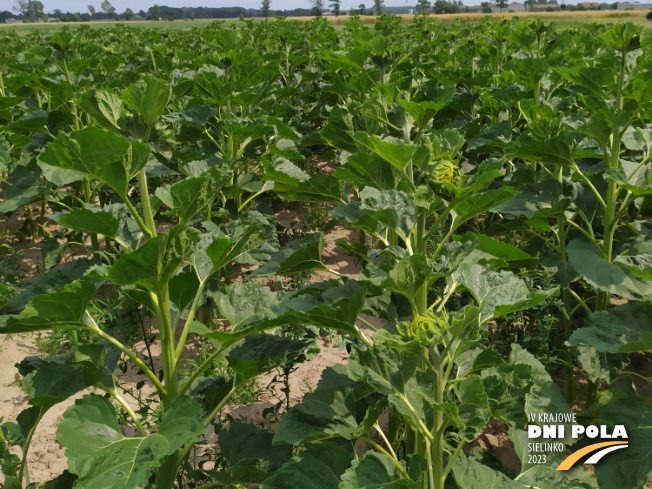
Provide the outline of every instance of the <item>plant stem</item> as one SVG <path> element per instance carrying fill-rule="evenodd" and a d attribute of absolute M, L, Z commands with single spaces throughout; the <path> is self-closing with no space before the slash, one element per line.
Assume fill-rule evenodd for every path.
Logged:
<path fill-rule="evenodd" d="M 175 350 L 175 363 L 178 362 L 183 351 L 183 347 L 184 347 L 191 323 L 193 322 L 196 311 L 202 296 L 206 281 L 200 283 L 187 317 L 185 321 L 183 330 L 181 334 Z M 181 315 L 181 310 L 178 314 Z M 174 334 L 174 329 L 172 329 L 172 330 Z"/>
<path fill-rule="evenodd" d="M 114 389 L 110 389 L 103 385 L 98 383 L 93 386 L 111 395 L 122 406 L 133 421 L 140 435 L 143 437 L 147 436 L 147 433 L 141 422 L 136 414 L 126 401 Z"/>
<path fill-rule="evenodd" d="M 153 217 L 149 196 L 148 191 L 147 179 L 145 169 L 141 169 L 138 175 L 138 179 L 141 201 L 143 209 L 144 219 L 145 224 L 150 233 L 151 237 L 156 236 L 157 232 Z"/>
<path fill-rule="evenodd" d="M 28 435 L 23 446 L 22 453 L 22 458 L 18 478 L 18 482 L 21 488 L 22 486 L 23 479 L 27 470 L 27 459 L 30 446 L 35 432 L 43 416 L 47 410 L 41 407 L 38 418 L 30 430 Z"/>

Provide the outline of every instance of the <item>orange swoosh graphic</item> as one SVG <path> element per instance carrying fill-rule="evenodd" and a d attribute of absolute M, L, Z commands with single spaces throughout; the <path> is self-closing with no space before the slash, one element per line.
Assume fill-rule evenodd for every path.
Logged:
<path fill-rule="evenodd" d="M 558 466 L 556 470 L 568 470 L 580 459 L 584 456 L 601 448 L 614 445 L 626 444 L 629 442 L 617 441 L 610 442 L 604 442 L 590 445 L 579 450 L 575 452 L 568 457 Z"/>

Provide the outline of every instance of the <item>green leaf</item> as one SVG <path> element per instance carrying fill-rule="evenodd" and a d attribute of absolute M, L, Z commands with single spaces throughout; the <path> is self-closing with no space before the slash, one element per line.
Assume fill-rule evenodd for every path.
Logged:
<path fill-rule="evenodd" d="M 311 342 L 303 340 L 295 340 L 291 338 L 261 333 L 257 333 L 248 336 L 240 343 L 235 345 L 226 355 L 229 365 L 244 381 L 262 374 L 282 365 L 291 365 L 297 363 L 301 358 L 305 359 L 305 351 Z"/>
<path fill-rule="evenodd" d="M 332 175 L 322 174 L 315 174 L 306 181 L 288 191 L 285 195 L 288 200 L 304 202 L 342 203 L 342 188 L 339 180 Z"/>
<path fill-rule="evenodd" d="M 480 318 L 481 322 L 513 312 L 530 308 L 545 301 L 550 296 L 556 293 L 556 289 L 545 291 L 530 291 L 524 281 L 508 271 L 495 271 L 485 265 L 481 265 L 468 260 L 459 266 L 453 275 L 456 281 L 464 285 L 473 295 L 481 309 Z"/>
<path fill-rule="evenodd" d="M 511 480 L 506 475 L 476 461 L 472 459 L 466 459 L 462 454 L 454 463 L 452 470 L 458 489 L 524 489 L 524 486 L 520 482 Z"/>
<path fill-rule="evenodd" d="M 109 213 L 97 210 L 98 209 L 79 208 L 71 211 L 54 214 L 51 218 L 62 226 L 74 230 L 84 232 L 90 234 L 100 234 L 112 238 L 116 237 L 121 222 L 115 217 Z"/>
<path fill-rule="evenodd" d="M 576 271 L 582 275 L 589 285 L 599 290 L 615 294 L 630 300 L 649 300 L 652 296 L 652 284 L 624 267 L 607 261 L 593 244 L 584 238 L 578 238 L 571 241 L 567 246 L 568 260 Z"/>
<path fill-rule="evenodd" d="M 58 186 L 65 186 L 84 178 L 85 174 L 77 171 L 58 168 L 45 163 L 39 160 L 37 163 L 41 170 L 44 177 L 50 182 Z"/>
<path fill-rule="evenodd" d="M 569 137 L 565 136 L 554 136 L 545 141 L 518 141 L 515 146 L 515 154 L 522 159 L 570 167 L 574 166 L 573 151 Z"/>
<path fill-rule="evenodd" d="M 617 390 L 604 392 L 600 403 L 606 406 L 599 421 L 608 426 L 622 425 L 626 427 L 628 438 L 628 448 L 614 452 L 600 461 L 595 467 L 595 473 L 600 489 L 633 489 L 643 487 L 652 477 L 652 467 L 649 463 L 649 457 L 652 452 L 652 407 L 642 397 L 625 393 Z"/>
<path fill-rule="evenodd" d="M 156 195 L 166 206 L 170 208 L 170 214 L 177 216 L 182 224 L 186 223 L 213 203 L 222 187 L 227 184 L 231 177 L 231 172 L 218 167 L 214 167 L 200 177 L 188 177 L 176 183 L 169 187 L 160 187 L 156 189 Z"/>
<path fill-rule="evenodd" d="M 397 233 L 405 241 L 409 240 L 410 235 L 414 226 L 417 216 L 417 209 L 412 196 L 404 192 L 395 190 L 378 190 L 372 187 L 365 187 L 360 194 L 360 198 L 361 204 L 360 209 L 363 211 L 372 211 L 371 216 Z"/>
<path fill-rule="evenodd" d="M 192 271 L 180 273 L 172 277 L 169 281 L 169 296 L 172 303 L 176 305 L 179 311 L 182 312 L 193 302 L 200 284 L 197 275 Z"/>
<path fill-rule="evenodd" d="M 342 476 L 338 489 L 409 489 L 418 487 L 416 482 L 405 479 L 397 479 L 395 475 L 396 468 L 390 457 L 369 450 L 362 458 L 353 461 L 350 468 L 346 470 Z"/>
<path fill-rule="evenodd" d="M 576 346 L 577 354 L 577 360 L 586 373 L 589 380 L 596 383 L 603 381 L 611 383 L 617 380 L 621 372 L 630 362 L 626 354 L 612 354 L 604 352 L 599 352 L 594 348 L 590 346 Z"/>
<path fill-rule="evenodd" d="M 163 416 L 158 432 L 144 437 L 126 437 L 121 433 L 115 409 L 107 399 L 90 393 L 74 403 L 76 404 L 67 409 L 57 429 L 57 439 L 66 449 L 69 470 L 80 477 L 75 487 L 82 489 L 94 489 L 101 487 L 108 489 L 133 489 L 144 486 L 151 475 L 152 469 L 159 467 L 166 456 L 171 455 L 185 445 L 194 443 L 204 431 L 201 406 L 191 397 L 180 397 Z"/>
<path fill-rule="evenodd" d="M 336 445 L 324 443 L 313 445 L 282 466 L 274 475 L 266 480 L 260 485 L 260 489 L 338 489 L 340 476 L 349 466 L 353 458 L 352 453 Z"/>
<path fill-rule="evenodd" d="M 402 100 L 398 101 L 401 105 L 410 115 L 414 120 L 419 129 L 424 129 L 428 123 L 429 123 L 439 110 L 445 106 L 445 104 L 428 101 L 419 103 L 411 101 Z"/>
<path fill-rule="evenodd" d="M 627 353 L 639 351 L 646 351 L 652 347 L 648 341 L 641 342 L 641 338 L 647 339 L 652 331 L 652 305 L 645 303 L 628 303 L 606 311 L 593 312 L 586 320 L 583 327 L 575 330 L 569 339 L 569 343 L 573 346 L 590 346 L 599 352 L 614 353 Z"/>
<path fill-rule="evenodd" d="M 1 188 L 4 194 L 2 203 L 0 201 L 0 213 L 8 213 L 16 210 L 23 206 L 31 204 L 40 198 L 46 190 L 41 184 L 39 171 L 30 171 L 24 166 L 17 166 L 11 172 L 8 179 L 2 182 Z"/>
<path fill-rule="evenodd" d="M 325 243 L 323 234 L 315 233 L 292 241 L 282 249 L 274 254 L 267 263 L 254 271 L 250 277 L 265 277 L 277 275 L 292 274 L 311 271 L 320 270 L 328 271 L 328 267 L 323 264 L 321 256 Z"/>
<path fill-rule="evenodd" d="M 353 184 L 361 188 L 369 186 L 384 190 L 394 189 L 396 185 L 391 165 L 383 159 L 376 155 L 365 152 L 358 152 L 348 157 L 346 162 L 343 167 L 338 168 L 333 174 L 336 178 Z"/>
<path fill-rule="evenodd" d="M 361 384 L 350 379 L 346 374 L 346 367 L 342 365 L 336 365 L 325 369 L 315 390 L 306 394 L 300 403 L 294 406 L 284 415 L 279 424 L 274 439 L 275 444 L 305 445 L 312 441 L 322 440 L 340 437 L 349 440 L 358 436 L 360 430 L 356 416 L 356 389 L 359 390 Z"/>
<path fill-rule="evenodd" d="M 480 194 L 476 194 L 453 203 L 452 207 L 454 215 L 454 219 L 452 227 L 455 230 L 464 223 L 471 219 L 489 211 L 512 198 L 517 192 L 511 187 L 503 187 L 503 188 L 492 190 L 488 190 Z"/>
<path fill-rule="evenodd" d="M 38 295 L 41 294 L 54 292 L 62 288 L 63 286 L 83 277 L 90 267 L 97 265 L 96 261 L 83 258 L 71 262 L 59 269 L 53 269 L 37 278 L 34 283 L 29 286 L 2 309 L 2 314 L 19 314 L 24 310 L 28 302 Z"/>
<path fill-rule="evenodd" d="M 277 295 L 268 288 L 256 282 L 249 281 L 247 282 L 237 282 L 226 286 L 224 292 L 219 292 L 215 294 L 215 301 L 221 314 L 225 317 L 234 328 L 254 317 L 265 309 L 274 305 L 278 302 Z"/>
<path fill-rule="evenodd" d="M 516 453 L 521 461 L 522 469 L 516 480 L 525 487 L 536 487 L 542 489 L 598 489 L 596 482 L 582 466 L 577 466 L 568 471 L 557 471 L 556 467 L 570 454 L 569 450 L 554 453 L 550 452 L 546 453 L 546 464 L 540 464 L 530 463 L 528 457 L 530 453 L 527 445 L 533 441 L 527 437 L 527 431 L 510 428 L 509 436 L 514 446 Z M 542 411 L 551 413 L 556 411 Z"/>
<path fill-rule="evenodd" d="M 93 177 L 109 186 L 118 193 L 123 200 L 127 200 L 128 183 L 145 165 L 149 157 L 149 147 L 141 143 L 130 141 L 114 132 L 105 131 L 94 126 L 90 126 L 82 130 L 73 132 L 69 136 L 61 132 L 39 156 L 40 160 L 49 165 L 66 170 L 72 170 Z"/>
<path fill-rule="evenodd" d="M 42 359 L 35 357 L 30 357 L 22 361 L 17 367 L 23 377 L 22 389 L 31 397 L 29 404 L 36 406 L 40 406 L 46 409 L 99 382 L 111 373 L 106 364 L 106 348 L 101 345 L 81 345 L 74 351 L 55 357 Z"/>
<path fill-rule="evenodd" d="M 118 95 L 107 90 L 94 90 L 82 94 L 76 102 L 97 124 L 106 129 L 114 129 L 121 130 L 120 123 L 123 117 L 124 109 L 122 101 Z"/>
<path fill-rule="evenodd" d="M 218 439 L 221 454 L 228 462 L 227 470 L 229 479 L 234 482 L 251 484 L 258 483 L 278 469 L 289 460 L 292 454 L 292 448 L 288 446 L 272 445 L 273 434 L 268 431 L 259 429 L 252 424 L 238 420 L 230 423 L 228 430 L 224 429 L 219 432 Z"/>
<path fill-rule="evenodd" d="M 413 155 L 414 147 L 398 142 L 394 142 L 387 140 L 383 140 L 376 136 L 371 136 L 364 132 L 358 132 L 353 137 L 356 141 L 375 153 L 401 172 L 404 176 L 406 173 L 406 166 L 410 161 Z"/>
<path fill-rule="evenodd" d="M 8 319 L 6 328 L 2 328 L 1 333 L 7 333 L 28 332 L 77 326 L 82 323 L 88 305 L 96 292 L 96 286 L 89 282 L 78 280 L 63 287 L 55 292 L 39 295 L 33 298 L 25 307 L 19 316 Z"/>
<path fill-rule="evenodd" d="M 165 234 L 160 234 L 148 241 L 136 251 L 122 255 L 108 270 L 108 274 L 111 280 L 120 285 L 137 284 L 151 291 L 160 291 L 175 274 L 185 259 L 192 253 L 193 249 L 199 238 L 197 231 L 186 227 L 177 225 Z"/>
<path fill-rule="evenodd" d="M 217 340 L 225 347 L 251 334 L 288 324 L 296 323 L 334 330 L 358 336 L 358 332 L 355 325 L 358 315 L 363 308 L 366 290 L 353 281 L 341 284 L 335 281 L 330 281 L 311 285 L 301 289 L 288 298 L 266 309 L 261 316 L 243 323 L 230 333 L 217 331 L 206 334 L 207 338 Z"/>
<path fill-rule="evenodd" d="M 455 384 L 455 393 L 460 403 L 457 407 L 458 411 L 458 415 L 461 425 L 459 426 L 461 439 L 471 443 L 477 436 L 481 429 L 485 427 L 489 419 L 490 413 L 489 402 L 481 379 L 476 376 L 472 376 L 466 378 Z"/>
<path fill-rule="evenodd" d="M 144 121 L 148 126 L 152 126 L 156 120 L 164 114 L 168 102 L 171 96 L 171 87 L 163 80 L 155 78 L 147 77 L 130 86 L 126 89 L 122 91 L 122 99 L 136 112 L 141 115 Z"/>

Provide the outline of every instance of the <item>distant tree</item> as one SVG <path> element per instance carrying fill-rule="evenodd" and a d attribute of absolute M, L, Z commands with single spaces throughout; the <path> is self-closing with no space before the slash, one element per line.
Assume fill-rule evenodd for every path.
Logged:
<path fill-rule="evenodd" d="M 69 20 L 68 16 L 65 14 L 60 14 L 59 16 L 59 20 L 62 22 L 68 22 Z"/>
<path fill-rule="evenodd" d="M 333 0 L 330 4 L 330 6 L 333 12 L 333 13 L 337 18 L 341 13 L 341 1 L 339 0 Z"/>
<path fill-rule="evenodd" d="M 427 12 L 430 10 L 431 4 L 429 0 L 418 0 L 418 2 L 416 6 L 416 12 L 418 13 L 422 13 Z"/>
<path fill-rule="evenodd" d="M 109 0 L 104 0 L 101 5 L 102 10 L 112 19 L 114 17 L 116 10 Z"/>
<path fill-rule="evenodd" d="M 82 20 L 81 16 L 77 13 L 74 13 L 72 16 L 72 22 L 81 22 Z"/>
<path fill-rule="evenodd" d="M 49 22 L 49 18 L 45 13 L 44 15 L 43 13 L 42 18 L 43 23 L 47 23 Z"/>
<path fill-rule="evenodd" d="M 189 8 L 186 7 L 182 7 L 182 17 L 184 20 L 188 20 L 189 14 Z"/>
<path fill-rule="evenodd" d="M 366 7 L 365 4 L 361 3 L 360 5 L 359 3 L 357 14 L 360 15 L 365 15 L 366 11 Z"/>
<path fill-rule="evenodd" d="M 322 0 L 310 0 L 310 2 L 312 6 L 312 13 L 314 16 L 318 16 L 318 17 L 323 15 L 324 7 L 324 1 Z"/>
<path fill-rule="evenodd" d="M 461 9 L 456 3 L 450 2 L 446 0 L 436 0 L 433 6 L 434 13 L 439 14 L 461 13 Z"/>
<path fill-rule="evenodd" d="M 497 7 L 502 11 L 507 8 L 508 4 L 509 3 L 505 0 L 496 0 L 495 2 Z"/>
<path fill-rule="evenodd" d="M 29 8 L 30 0 L 15 0 L 13 10 L 17 12 L 18 14 L 22 16 L 24 21 L 28 21 Z"/>
<path fill-rule="evenodd" d="M 492 13 L 492 9 L 489 2 L 487 1 L 481 3 L 482 13 L 488 14 Z"/>
<path fill-rule="evenodd" d="M 129 20 L 135 15 L 132 9 L 127 7 L 124 13 L 124 16 L 126 20 Z"/>
<path fill-rule="evenodd" d="M 158 4 L 154 4 L 149 10 L 149 15 L 152 21 L 153 20 L 159 20 L 160 16 L 160 7 Z"/>
<path fill-rule="evenodd" d="M 87 7 L 91 15 L 91 18 L 94 22 L 95 20 L 96 10 L 94 6 L 90 4 Z"/>
<path fill-rule="evenodd" d="M 383 13 L 384 9 L 384 0 L 374 0 L 374 6 L 373 8 L 375 15 L 380 15 Z"/>
<path fill-rule="evenodd" d="M 267 20 L 270 14 L 270 8 L 271 0 L 262 0 L 261 11 L 261 15 Z"/>
<path fill-rule="evenodd" d="M 193 12 L 191 12 L 191 21 L 194 21 L 195 19 L 195 13 Z"/>

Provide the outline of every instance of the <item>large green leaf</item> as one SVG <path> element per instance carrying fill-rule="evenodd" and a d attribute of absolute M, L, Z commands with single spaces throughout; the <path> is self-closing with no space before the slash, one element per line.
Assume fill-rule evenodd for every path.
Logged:
<path fill-rule="evenodd" d="M 468 442 L 472 442 L 477 436 L 481 429 L 485 427 L 489 419 L 490 413 L 489 402 L 481 379 L 475 375 L 464 379 L 455 385 L 455 393 L 460 403 L 457 407 L 460 424 L 460 435 L 462 439 Z"/>
<path fill-rule="evenodd" d="M 149 77 L 131 85 L 126 89 L 122 91 L 122 98 L 125 102 L 128 105 L 143 118 L 144 122 L 149 126 L 153 125 L 156 120 L 164 114 L 168 102 L 171 96 L 171 87 L 163 80 Z"/>
<path fill-rule="evenodd" d="M 396 184 L 391 165 L 383 159 L 376 155 L 365 152 L 359 152 L 349 156 L 343 167 L 338 168 L 333 175 L 342 180 L 354 184 L 361 188 L 369 186 L 384 190 L 394 189 Z"/>
<path fill-rule="evenodd" d="M 307 450 L 302 452 L 285 464 L 271 477 L 266 480 L 260 485 L 260 489 L 338 489 L 340 477 L 349 466 L 353 458 L 352 453 L 336 445 L 323 443 L 312 445 Z"/>
<path fill-rule="evenodd" d="M 320 233 L 316 233 L 293 241 L 271 256 L 270 260 L 264 265 L 255 270 L 251 275 L 253 277 L 264 277 L 277 275 L 292 274 L 320 270 L 328 271 L 329 269 L 322 263 L 321 254 L 325 245 L 324 236 Z"/>
<path fill-rule="evenodd" d="M 166 456 L 171 455 L 185 445 L 194 443 L 204 431 L 201 406 L 191 397 L 180 397 L 163 416 L 158 432 L 142 437 L 125 437 L 120 430 L 116 412 L 109 400 L 96 395 L 90 394 L 75 402 L 75 405 L 67 409 L 57 429 L 57 439 L 66 449 L 69 470 L 80 477 L 75 487 L 82 489 L 94 489 L 101 487 L 108 489 L 133 489 L 144 486 L 151 474 L 152 469 L 159 467 Z"/>
<path fill-rule="evenodd" d="M 362 309 L 367 291 L 355 282 L 349 282 L 342 284 L 335 281 L 330 281 L 311 285 L 301 289 L 287 299 L 283 300 L 263 311 L 253 319 L 243 323 L 231 332 L 216 331 L 205 334 L 206 337 L 219 341 L 223 346 L 227 346 L 251 334 L 264 331 L 279 326 L 296 323 L 334 330 L 358 336 L 358 332 L 355 325 L 358 315 Z"/>
<path fill-rule="evenodd" d="M 282 365 L 289 365 L 297 363 L 301 359 L 305 360 L 306 350 L 311 342 L 304 340 L 297 340 L 287 337 L 262 333 L 257 333 L 248 336 L 238 344 L 234 345 L 226 355 L 229 365 L 240 377 L 244 381 L 262 374 Z"/>
<path fill-rule="evenodd" d="M 652 283 L 637 275 L 628 269 L 618 264 L 608 262 L 591 242 L 583 238 L 578 238 L 571 241 L 567 246 L 568 260 L 576 271 L 581 274 L 588 283 L 599 290 L 615 294 L 630 300 L 649 300 L 652 296 Z"/>
<path fill-rule="evenodd" d="M 406 242 L 409 238 L 417 217 L 417 209 L 412 196 L 404 192 L 395 190 L 379 190 L 369 186 L 364 188 L 360 194 L 361 205 L 360 208 L 363 211 L 372 211 L 371 216 L 383 224 L 396 232 Z"/>
<path fill-rule="evenodd" d="M 367 451 L 362 458 L 353 461 L 350 468 L 346 470 L 342 476 L 338 489 L 410 489 L 418 487 L 416 482 L 406 479 L 398 479 L 395 475 L 396 468 L 391 458 L 388 456 L 371 451 Z"/>
<path fill-rule="evenodd" d="M 191 253 L 199 238 L 198 231 L 179 225 L 164 234 L 160 234 L 146 242 L 143 246 L 133 252 L 122 255 L 108 270 L 108 275 L 115 283 L 123 285 L 136 284 L 152 291 L 160 291 L 168 281 L 176 272 L 183 262 Z"/>
<path fill-rule="evenodd" d="M 169 187 L 160 187 L 156 189 L 156 196 L 170 209 L 169 213 L 178 217 L 181 223 L 185 223 L 204 210 L 207 206 L 212 204 L 221 188 L 228 182 L 231 177 L 231 172 L 225 170 L 220 167 L 214 167 L 200 177 L 188 177 L 176 183 Z"/>
<path fill-rule="evenodd" d="M 395 142 L 381 139 L 375 135 L 371 136 L 363 132 L 359 132 L 354 135 L 355 141 L 364 146 L 382 158 L 405 175 L 406 171 L 406 166 L 411 159 L 414 151 L 414 147 L 402 143 L 397 140 Z"/>
<path fill-rule="evenodd" d="M 85 232 L 91 234 L 100 234 L 112 238 L 116 237 L 121 222 L 115 217 L 109 213 L 100 211 L 95 209 L 79 208 L 81 209 L 74 209 L 69 212 L 54 214 L 51 218 L 62 226 L 73 230 Z"/>
<path fill-rule="evenodd" d="M 545 141 L 537 141 L 533 140 L 527 141 L 519 141 L 515 146 L 515 152 L 517 156 L 523 159 L 540 162 L 570 167 L 574 164 L 573 155 L 573 150 L 569 138 L 565 136 L 554 136 Z"/>
<path fill-rule="evenodd" d="M 632 393 L 628 394 L 616 390 L 607 392 L 602 394 L 601 403 L 606 406 L 599 421 L 609 426 L 622 425 L 626 427 L 628 438 L 628 448 L 616 451 L 603 459 L 595 467 L 595 473 L 600 489 L 637 489 L 643 487 L 648 481 L 652 480 L 652 464 L 650 464 L 650 455 L 652 451 L 652 406 L 641 397 Z"/>
<path fill-rule="evenodd" d="M 111 370 L 107 367 L 105 346 L 99 345 L 81 345 L 76 350 L 57 357 L 42 359 L 35 357 L 29 357 L 19 364 L 18 368 L 23 378 L 22 388 L 30 397 L 30 405 L 40 406 L 46 409 L 103 380 L 106 376 L 111 374 Z"/>
<path fill-rule="evenodd" d="M 308 180 L 301 183 L 288 191 L 285 195 L 288 200 L 304 202 L 315 202 L 338 203 L 343 203 L 341 181 L 331 175 L 319 174 L 315 174 Z"/>
<path fill-rule="evenodd" d="M 453 203 L 454 220 L 452 227 L 456 229 L 467 221 L 484 213 L 511 199 L 517 192 L 511 187 L 503 187 L 503 188 L 492 190 L 488 190 L 482 193 L 473 195 Z"/>
<path fill-rule="evenodd" d="M 221 314 L 225 317 L 234 328 L 259 314 L 267 308 L 272 306 L 278 302 L 277 295 L 268 288 L 256 282 L 249 281 L 247 282 L 238 282 L 226 286 L 224 292 L 219 292 L 215 294 L 215 301 Z"/>
<path fill-rule="evenodd" d="M 362 385 L 346 376 L 346 367 L 342 365 L 335 365 L 324 370 L 321 379 L 314 391 L 306 394 L 300 403 L 291 408 L 282 418 L 274 438 L 275 443 L 294 445 L 303 445 L 309 442 L 339 437 L 346 439 L 352 439 L 359 435 L 359 427 L 356 417 L 356 389 Z"/>
<path fill-rule="evenodd" d="M 69 135 L 60 133 L 38 157 L 43 162 L 55 167 L 79 172 L 97 179 L 111 187 L 120 195 L 123 200 L 127 199 L 128 183 L 147 163 L 150 151 L 148 146 L 134 141 L 130 141 L 115 132 L 105 131 L 94 126 L 90 126 L 84 129 L 73 132 Z"/>
<path fill-rule="evenodd" d="M 46 189 L 41 184 L 39 171 L 30 170 L 24 166 L 17 166 L 10 174 L 8 179 L 2 182 L 3 200 L 0 204 L 0 213 L 7 213 L 12 212 L 23 206 L 30 204 L 37 200 L 42 196 Z"/>
<path fill-rule="evenodd" d="M 96 292 L 96 286 L 90 282 L 78 280 L 61 288 L 57 291 L 36 296 L 27 304 L 19 316 L 7 319 L 7 327 L 0 329 L 1 333 L 29 332 L 50 329 L 54 329 L 78 326 L 83 323 L 84 316 L 88 305 Z"/>
<path fill-rule="evenodd" d="M 213 234 L 209 233 L 201 235 L 196 247 L 189 258 L 201 282 L 205 281 L 219 270 L 231 264 L 239 258 L 255 250 L 265 244 L 265 237 L 257 222 L 245 222 L 236 227 L 231 235 L 227 237 L 220 234 Z"/>
<path fill-rule="evenodd" d="M 258 483 L 278 469 L 289 460 L 292 454 L 291 446 L 272 445 L 273 434 L 265 430 L 259 429 L 251 423 L 244 422 L 239 420 L 231 422 L 228 429 L 221 430 L 218 435 L 220 451 L 223 457 L 227 460 L 228 464 L 226 469 L 228 481 L 233 482 L 253 484 Z M 218 474 L 218 480 L 224 479 L 224 474 Z"/>
<path fill-rule="evenodd" d="M 528 445 L 534 441 L 528 437 L 527 430 L 518 430 L 511 428 L 509 432 L 510 439 L 514 445 L 516 453 L 521 461 L 522 467 L 521 472 L 515 479 L 525 487 L 536 487 L 542 489 L 597 489 L 598 487 L 595 480 L 591 476 L 582 466 L 575 467 L 568 471 L 556 471 L 557 466 L 569 455 L 570 451 L 566 450 L 562 452 L 546 452 L 545 457 L 545 463 L 531 463 L 530 455 L 536 455 L 529 450 Z M 551 413 L 556 411 L 542 411 Z"/>
<path fill-rule="evenodd" d="M 525 487 L 521 483 L 510 479 L 504 474 L 495 470 L 472 459 L 467 459 L 461 455 L 454 463 L 452 472 L 456 482 L 458 489 L 522 489 Z"/>
<path fill-rule="evenodd" d="M 586 320 L 583 327 L 575 330 L 569 339 L 569 343 L 574 346 L 582 345 L 592 347 L 598 352 L 615 353 L 626 353 L 640 351 L 652 351 L 652 305 L 645 303 L 628 303 L 606 311 L 593 312 Z"/>

